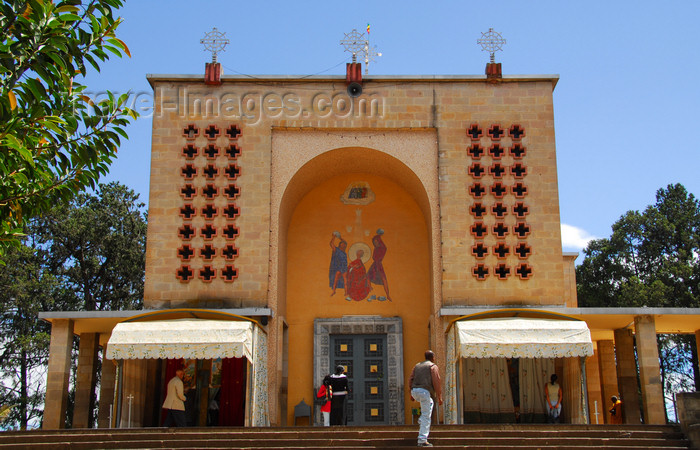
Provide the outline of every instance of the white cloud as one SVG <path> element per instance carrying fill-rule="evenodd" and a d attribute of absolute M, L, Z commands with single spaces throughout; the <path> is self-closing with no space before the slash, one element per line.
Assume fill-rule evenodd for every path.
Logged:
<path fill-rule="evenodd" d="M 561 223 L 562 248 L 569 250 L 575 249 L 575 250 L 579 251 L 585 248 L 592 239 L 597 239 L 584 230 L 567 224 Z"/>

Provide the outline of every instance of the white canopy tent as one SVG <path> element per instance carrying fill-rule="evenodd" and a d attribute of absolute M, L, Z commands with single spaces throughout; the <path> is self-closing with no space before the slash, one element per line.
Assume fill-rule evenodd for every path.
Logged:
<path fill-rule="evenodd" d="M 172 359 L 207 359 L 245 357 L 253 363 L 253 323 L 248 321 L 225 321 L 194 319 L 177 319 L 172 320 L 137 322 L 124 322 L 117 324 L 113 330 L 107 346 L 106 359 L 151 359 L 155 358 Z"/>
<path fill-rule="evenodd" d="M 585 358 L 594 354 L 591 334 L 586 322 L 577 320 L 523 317 L 499 317 L 495 318 L 469 318 L 455 321 L 448 333 L 448 367 L 446 371 L 446 388 L 448 395 L 445 409 L 446 423 L 495 422 L 507 422 L 515 419 L 514 399 L 521 408 L 517 411 L 522 421 L 537 421 L 546 416 L 543 389 L 554 369 L 555 358 L 577 359 L 581 368 L 575 379 L 570 378 L 564 382 L 568 387 L 582 393 L 580 400 L 569 399 L 567 406 L 581 412 L 580 416 L 587 417 L 587 406 L 585 402 Z M 517 375 L 509 374 L 508 366 L 514 358 L 518 363 L 519 370 Z M 517 378 L 518 391 L 513 391 L 512 376 Z"/>
<path fill-rule="evenodd" d="M 510 317 L 506 318 L 470 320 L 456 322 L 458 349 L 458 356 L 465 358 L 492 358 L 496 357 L 515 358 L 563 358 L 589 356 L 593 354 L 593 346 L 590 333 L 586 323 L 582 321 L 527 318 Z"/>
<path fill-rule="evenodd" d="M 250 363 L 247 383 L 248 389 L 246 404 L 246 426 L 269 426 L 267 390 L 267 337 L 262 328 L 247 320 L 174 319 L 166 320 L 123 322 L 117 324 L 113 329 L 107 344 L 106 359 L 118 360 L 119 398 L 116 415 L 120 416 L 122 398 L 124 394 L 121 386 L 123 373 L 121 367 L 125 360 L 164 359 L 199 359 L 238 358 L 245 357 Z"/>

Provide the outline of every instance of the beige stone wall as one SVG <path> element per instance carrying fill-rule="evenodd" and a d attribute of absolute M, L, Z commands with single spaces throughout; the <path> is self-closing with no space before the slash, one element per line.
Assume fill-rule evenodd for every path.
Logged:
<path fill-rule="evenodd" d="M 552 305 L 564 302 L 565 283 L 561 249 L 552 102 L 552 80 L 535 80 L 489 84 L 483 80 L 433 81 L 427 80 L 365 81 L 363 97 L 351 100 L 345 93 L 343 80 L 226 82 L 220 87 L 205 86 L 201 81 L 154 81 L 156 110 L 154 115 L 145 303 L 147 307 L 203 306 L 214 307 L 267 306 L 271 256 L 270 241 L 271 217 L 278 213 L 270 210 L 272 130 L 278 127 L 326 130 L 332 139 L 341 130 L 429 128 L 437 131 L 439 191 L 440 226 L 432 231 L 436 242 L 443 242 L 438 252 L 442 262 L 442 305 L 494 305 L 505 304 Z M 235 242 L 240 254 L 232 263 L 239 272 L 234 282 L 226 282 L 217 276 L 207 283 L 196 277 L 199 269 L 208 264 L 217 272 L 229 263 L 216 256 L 210 263 L 203 262 L 196 254 L 188 264 L 195 274 L 189 282 L 178 280 L 175 273 L 182 264 L 176 251 L 184 244 L 177 232 L 184 222 L 178 211 L 184 202 L 180 190 L 185 183 L 180 170 L 187 162 L 182 156 L 182 147 L 188 143 L 182 132 L 191 123 L 200 129 L 200 135 L 191 142 L 200 149 L 211 141 L 202 135 L 205 128 L 213 124 L 223 132 L 212 142 L 222 149 L 232 141 L 222 133 L 233 123 L 243 132 L 236 141 L 242 151 L 236 162 L 242 171 L 236 182 L 241 194 L 235 201 L 241 212 L 234 222 L 241 232 Z M 526 131 L 521 143 L 527 147 L 525 184 L 529 191 L 523 200 L 530 210 L 525 219 L 531 230 L 527 239 L 518 239 L 511 231 L 517 220 L 510 213 L 502 220 L 511 230 L 503 240 L 511 249 L 507 258 L 499 259 L 491 252 L 481 261 L 472 254 L 474 239 L 469 230 L 476 220 L 469 210 L 474 201 L 468 190 L 475 181 L 465 170 L 474 162 L 465 149 L 473 142 L 465 133 L 470 124 L 478 124 L 486 132 L 495 123 L 506 129 L 516 123 Z M 198 191 L 191 203 L 198 209 L 206 203 L 199 194 L 206 183 L 200 172 L 209 162 L 200 154 L 191 163 L 200 171 L 191 183 Z M 525 241 L 533 252 L 525 261 L 513 255 L 513 247 Z M 523 261 L 532 269 L 531 279 L 521 280 L 512 270 Z M 485 281 L 477 281 L 471 270 L 481 262 L 491 271 Z M 492 269 L 502 262 L 512 271 L 506 279 L 498 279 Z M 196 216 L 191 222 L 196 232 L 208 222 Z M 489 208 L 496 201 L 489 192 L 480 201 Z M 189 243 L 196 249 L 204 244 L 198 233 Z M 509 193 L 501 201 L 509 209 L 516 201 Z M 230 202 L 219 195 L 212 201 L 220 208 Z M 508 172 L 501 180 L 508 187 L 516 181 Z M 220 235 L 210 242 L 216 250 L 225 242 Z M 483 221 L 489 229 L 497 221 L 489 213 Z M 220 190 L 230 183 L 220 177 L 213 182 Z M 230 161 L 220 156 L 212 163 L 222 168 Z M 227 222 L 217 217 L 211 223 L 220 230 Z M 481 162 L 487 168 L 496 161 L 486 155 Z M 483 241 L 492 247 L 497 241 L 491 233 Z M 507 149 L 513 141 L 507 134 L 500 142 Z M 486 185 L 496 181 L 488 174 L 479 181 Z M 507 155 L 501 161 L 506 168 L 514 161 Z M 491 143 L 486 136 L 479 140 L 486 149 Z M 406 153 L 404 163 L 410 166 L 412 156 Z"/>
<path fill-rule="evenodd" d="M 552 84 L 545 82 L 533 83 L 475 84 L 467 89 L 452 88 L 442 100 L 440 137 L 441 213 L 442 218 L 444 279 L 443 284 L 443 303 L 449 305 L 548 305 L 561 304 L 563 300 L 563 278 L 552 104 Z M 475 161 L 464 151 L 471 142 L 464 130 L 472 123 L 478 124 L 484 132 L 494 123 L 506 128 L 518 123 L 527 133 L 522 141 L 528 151 L 524 159 L 528 172 L 524 180 L 530 190 L 524 201 L 531 209 L 526 221 L 532 229 L 526 243 L 533 249 L 528 261 L 533 271 L 532 279 L 522 280 L 512 274 L 505 280 L 496 279 L 492 269 L 499 261 L 491 252 L 482 262 L 491 271 L 485 280 L 476 282 L 471 270 L 479 261 L 470 253 L 474 241 L 469 228 L 477 221 L 468 209 L 475 202 L 468 190 L 475 180 L 464 171 Z M 512 231 L 504 240 L 511 248 L 520 241 L 513 236 Z M 505 262 L 511 268 L 519 262 L 511 251 Z M 487 192 L 482 203 L 488 208 L 496 200 Z M 516 222 L 512 214 L 508 214 L 503 221 L 511 228 Z M 506 195 L 502 202 L 509 208 L 515 201 L 512 196 Z M 492 247 L 496 240 L 490 233 L 485 239 L 487 246 Z M 483 223 L 490 227 L 495 221 L 494 217 L 488 214 Z M 485 136 L 477 141 L 487 149 L 491 142 Z M 513 142 L 508 136 L 501 140 L 502 147 L 509 147 Z M 482 158 L 483 166 L 488 167 L 495 161 L 487 156 Z M 507 174 L 503 180 L 506 185 L 513 184 L 513 179 Z M 509 156 L 503 158 L 503 165 L 509 165 L 512 161 Z M 491 180 L 485 175 L 483 184 L 488 185 Z"/>
<path fill-rule="evenodd" d="M 563 265 L 564 273 L 564 302 L 565 306 L 574 308 L 578 307 L 575 261 L 579 254 L 576 253 L 568 253 L 564 255 L 564 261 Z"/>
<path fill-rule="evenodd" d="M 512 79 L 493 84 L 480 77 L 365 79 L 363 95 L 353 100 L 346 94 L 344 79 L 278 79 L 224 79 L 222 86 L 206 86 L 201 79 L 151 79 L 155 94 L 145 296 L 146 308 L 205 307 L 270 307 L 274 316 L 269 326 L 269 394 L 274 399 L 286 392 L 283 348 L 290 343 L 283 338 L 287 314 L 286 278 L 289 265 L 303 265 L 305 255 L 287 254 L 287 234 L 291 216 L 304 195 L 348 161 L 332 161 L 333 151 L 355 147 L 382 153 L 377 171 L 370 165 L 358 166 L 363 173 L 375 174 L 399 182 L 421 208 L 428 230 L 429 265 L 430 339 L 439 364 L 444 364 L 444 319 L 438 315 L 442 306 L 475 305 L 563 305 L 572 299 L 561 248 L 552 101 L 553 78 Z M 481 259 L 471 250 L 477 241 L 469 229 L 480 221 L 489 229 L 482 242 L 490 251 Z M 221 249 L 232 242 L 220 234 L 226 226 L 236 226 L 239 233 L 233 241 L 239 253 L 232 261 L 221 257 Z M 517 161 L 507 150 L 516 142 L 507 131 L 515 124 L 526 132 L 519 142 L 528 150 L 525 156 Z M 478 141 L 488 152 L 478 161 L 466 149 L 476 142 L 466 132 L 474 123 L 484 131 Z M 241 172 L 235 181 L 219 175 L 208 181 L 202 171 L 210 165 L 222 170 L 235 163 Z M 222 150 L 233 143 L 240 148 L 240 156 L 204 157 L 201 152 L 211 143 Z M 488 190 L 479 200 L 469 190 L 477 182 L 489 189 L 499 181 L 509 190 L 500 200 Z M 283 423 L 284 403 L 270 402 L 272 424 Z M 200 214 L 207 203 L 217 207 L 220 214 L 208 220 Z M 241 214 L 233 219 L 221 216 L 221 210 L 234 203 Z M 511 211 L 517 201 L 527 206 L 529 214 L 517 219 Z M 489 137 L 487 131 L 496 124 L 506 132 L 499 142 Z M 478 201 L 489 210 L 483 218 L 477 218 L 469 210 Z M 500 159 L 488 154 L 489 147 L 498 142 L 507 153 Z M 517 183 L 527 186 L 526 196 L 517 200 L 510 189 Z M 509 171 L 517 162 L 526 167 L 526 175 L 519 180 Z M 216 237 L 206 241 L 200 231 L 208 225 L 219 231 Z M 233 183 L 241 191 L 235 199 L 227 198 L 222 192 Z M 181 208 L 188 203 L 198 212 L 190 219 L 182 218 Z M 467 171 L 476 162 L 487 171 L 478 179 Z M 498 239 L 491 228 L 501 221 L 509 231 Z M 204 260 L 199 252 L 208 244 L 216 251 L 211 260 Z M 508 254 L 499 259 L 493 251 L 498 242 L 508 247 Z M 182 148 L 189 144 L 200 152 L 193 158 L 184 157 Z M 519 238 L 512 228 L 523 221 L 530 230 Z M 523 259 L 515 255 L 515 247 L 526 243 L 529 253 Z M 508 211 L 499 219 L 490 210 L 498 202 Z M 488 170 L 497 163 L 507 171 L 499 179 Z M 514 270 L 523 264 L 532 274 L 522 280 Z M 473 272 L 481 264 L 490 274 L 480 281 Z M 234 125 L 242 131 L 239 137 L 226 137 L 225 130 Z M 203 132 L 212 125 L 222 133 L 209 140 Z M 511 272 L 501 280 L 493 271 L 501 264 Z M 209 184 L 219 191 L 207 200 L 202 190 Z M 195 254 L 187 261 L 177 252 L 189 246 Z M 182 171 L 188 164 L 198 173 L 187 180 Z M 189 200 L 180 192 L 188 183 L 195 192 Z M 187 224 L 195 235 L 185 240 L 180 233 Z M 200 134 L 190 139 L 183 132 L 192 125 Z M 233 281 L 223 278 L 223 270 L 237 270 Z M 199 275 L 204 269 L 214 276 L 203 280 Z M 408 356 L 425 349 L 406 348 Z"/>
<path fill-rule="evenodd" d="M 223 132 L 232 124 L 240 124 L 240 121 L 227 120 L 219 115 L 205 117 L 197 107 L 201 98 L 218 98 L 222 93 L 201 83 L 193 84 L 157 83 L 156 88 L 156 108 L 153 120 L 152 153 L 145 295 L 146 308 L 177 307 L 229 307 L 262 306 L 266 305 L 267 269 L 269 257 L 269 127 L 245 127 L 241 136 L 235 140 L 228 139 Z M 213 221 L 207 221 L 200 215 L 192 219 L 193 228 L 198 231 L 209 222 L 219 230 L 219 235 L 210 242 L 217 251 L 226 244 L 220 230 L 228 223 L 234 224 L 241 232 L 234 242 L 241 255 L 232 262 L 238 270 L 238 276 L 232 284 L 217 276 L 210 282 L 204 282 L 195 276 L 188 282 L 182 282 L 176 276 L 176 271 L 182 266 L 177 250 L 185 243 L 178 235 L 178 230 L 185 222 L 180 215 L 180 207 L 189 202 L 198 210 L 210 202 L 220 209 L 232 203 L 240 209 L 240 216 L 232 221 L 223 219 L 220 213 Z M 204 179 L 202 172 L 206 165 L 213 164 L 222 172 L 232 162 L 242 168 L 240 177 L 232 182 L 220 173 L 211 183 Z M 186 183 L 180 170 L 188 163 L 192 163 L 199 172 L 191 183 L 199 191 L 191 201 L 185 201 L 179 191 Z M 243 150 L 236 160 L 221 155 L 211 160 L 202 156 L 202 150 L 211 142 L 222 152 L 227 146 L 233 143 Z M 241 188 L 241 195 L 232 202 L 220 193 L 233 182 Z M 211 201 L 206 201 L 200 192 L 206 184 L 214 184 L 221 192 Z M 190 161 L 183 157 L 182 150 L 189 142 L 199 149 L 199 156 Z M 191 141 L 183 137 L 183 130 L 191 124 L 199 129 L 199 136 Z M 217 126 L 221 134 L 218 138 L 211 140 L 202 135 L 210 125 Z M 196 274 L 206 263 L 196 254 L 188 264 Z M 209 264 L 216 270 L 221 270 L 227 263 L 218 253 Z M 199 233 L 189 242 L 196 251 L 206 244 Z"/>

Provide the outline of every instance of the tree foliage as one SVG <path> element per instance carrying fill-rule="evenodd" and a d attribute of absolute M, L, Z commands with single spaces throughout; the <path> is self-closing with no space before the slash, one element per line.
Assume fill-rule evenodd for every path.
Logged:
<path fill-rule="evenodd" d="M 124 128 L 137 114 L 125 106 L 128 94 L 116 98 L 109 92 L 106 98 L 96 102 L 86 96 L 86 87 L 78 82 L 90 68 L 97 70 L 111 56 L 129 55 L 128 47 L 114 34 L 122 19 L 115 18 L 114 13 L 122 4 L 122 0 L 4 0 L 0 5 L 0 259 L 10 244 L 17 246 L 25 223 L 58 203 L 64 203 L 87 189 L 94 189 L 100 177 L 107 173 L 121 139 L 127 137 Z"/>
<path fill-rule="evenodd" d="M 629 211 L 613 224 L 611 237 L 592 241 L 584 251 L 585 259 L 577 268 L 578 298 L 580 306 L 621 307 L 625 306 L 674 307 L 700 307 L 700 202 L 679 183 L 657 191 L 656 203 L 647 207 L 643 212 Z"/>
<path fill-rule="evenodd" d="M 11 425 L 16 428 L 26 429 L 32 423 L 40 420 L 43 402 L 45 368 L 48 358 L 50 325 L 37 319 L 40 311 L 53 309 L 53 299 L 59 287 L 57 281 L 42 263 L 40 254 L 30 245 L 9 249 L 7 256 L 8 264 L 0 270 L 0 309 L 2 313 L 0 327 L 0 370 L 4 386 L 0 395 L 0 405 L 10 408 L 2 421 L 3 425 Z"/>
<path fill-rule="evenodd" d="M 143 203 L 138 202 L 138 194 L 118 183 L 100 184 L 95 194 L 80 193 L 67 205 L 58 205 L 42 216 L 28 222 L 21 246 L 8 249 L 6 266 L 0 268 L 0 378 L 4 387 L 0 396 L 0 406 L 14 405 L 0 426 L 20 428 L 34 424 L 40 419 L 45 391 L 44 374 L 47 365 L 50 325 L 37 317 L 40 311 L 141 309 L 142 303 L 145 262 L 146 222 Z"/>
<path fill-rule="evenodd" d="M 80 194 L 68 205 L 59 205 L 35 221 L 41 231 L 38 242 L 46 248 L 45 262 L 50 270 L 59 277 L 70 298 L 65 302 L 80 310 L 117 310 L 140 309 L 142 305 L 145 264 L 146 219 L 142 210 L 145 205 L 138 202 L 138 194 L 118 183 L 100 184 L 97 194 Z"/>

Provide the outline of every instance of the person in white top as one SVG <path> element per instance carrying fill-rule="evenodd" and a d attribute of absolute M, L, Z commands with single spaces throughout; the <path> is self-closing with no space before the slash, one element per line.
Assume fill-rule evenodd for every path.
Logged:
<path fill-rule="evenodd" d="M 551 382 L 546 384 L 545 392 L 548 409 L 548 423 L 559 423 L 560 421 L 561 408 L 563 395 L 562 390 L 557 381 L 558 378 L 556 374 L 552 374 L 550 378 Z"/>
<path fill-rule="evenodd" d="M 184 394 L 184 388 L 183 381 L 184 373 L 183 369 L 177 369 L 174 377 L 168 382 L 166 398 L 162 407 L 163 408 L 168 410 L 164 423 L 164 427 L 169 427 L 174 425 L 176 427 L 185 427 L 186 423 L 185 406 L 184 402 L 186 398 Z"/>

